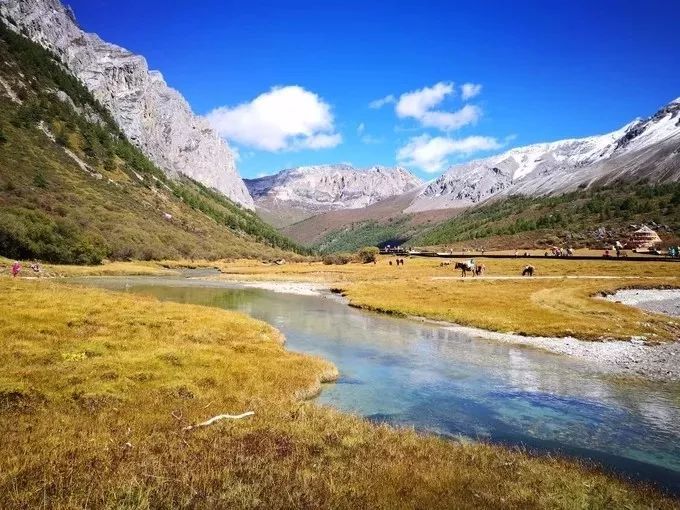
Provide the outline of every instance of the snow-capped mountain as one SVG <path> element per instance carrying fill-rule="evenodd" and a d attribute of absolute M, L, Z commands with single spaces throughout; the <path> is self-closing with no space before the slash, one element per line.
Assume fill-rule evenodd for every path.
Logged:
<path fill-rule="evenodd" d="M 638 119 L 611 133 L 579 139 L 570 139 L 515 148 L 501 154 L 450 167 L 444 174 L 427 186 L 406 211 L 410 212 L 437 209 L 467 207 L 484 201 L 492 197 L 516 194 L 535 195 L 562 193 L 595 183 L 604 184 L 620 179 L 630 180 L 647 179 L 652 182 L 680 181 L 680 97 L 662 108 L 650 118 L 642 120 Z"/>
<path fill-rule="evenodd" d="M 167 86 L 159 71 L 150 71 L 145 59 L 113 44 L 104 41 L 95 34 L 87 33 L 80 29 L 71 10 L 56 0 L 0 0 L 0 14 L 9 27 L 24 34 L 54 53 L 62 62 L 110 112 L 125 135 L 156 164 L 170 175 L 184 174 L 220 191 L 233 200 L 253 209 L 253 201 L 236 170 L 234 153 L 211 128 L 206 120 L 194 114 L 182 94 Z"/>
<path fill-rule="evenodd" d="M 276 174 L 246 181 L 245 182 L 258 207 L 272 212 L 284 208 L 303 211 L 308 215 L 332 210 L 362 208 L 388 197 L 404 193 L 422 185 L 422 181 L 404 168 L 375 166 L 363 169 L 358 169 L 346 164 L 328 164 L 330 165 L 307 166 L 285 169 Z"/>

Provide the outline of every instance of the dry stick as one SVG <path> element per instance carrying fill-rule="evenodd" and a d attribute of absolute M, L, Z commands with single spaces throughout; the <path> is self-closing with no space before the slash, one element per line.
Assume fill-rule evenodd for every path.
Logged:
<path fill-rule="evenodd" d="M 230 415 L 226 414 L 218 415 L 208 420 L 198 424 L 185 427 L 181 430 L 188 431 L 197 428 L 209 426 L 218 421 L 225 419 L 241 419 L 255 414 L 252 410 L 239 415 Z"/>

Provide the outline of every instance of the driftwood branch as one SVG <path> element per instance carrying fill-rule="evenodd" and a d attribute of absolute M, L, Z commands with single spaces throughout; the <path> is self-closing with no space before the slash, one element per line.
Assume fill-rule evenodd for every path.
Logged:
<path fill-rule="evenodd" d="M 218 415 L 203 422 L 185 427 L 181 430 L 185 431 L 189 431 L 198 428 L 209 426 L 221 420 L 226 419 L 241 419 L 256 414 L 252 411 L 248 411 L 239 415 L 232 415 L 226 414 Z"/>

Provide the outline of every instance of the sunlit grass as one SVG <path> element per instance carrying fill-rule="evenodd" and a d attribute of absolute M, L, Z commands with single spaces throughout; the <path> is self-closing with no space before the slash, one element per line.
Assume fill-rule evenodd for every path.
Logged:
<path fill-rule="evenodd" d="M 243 261 L 220 265 L 226 278 L 247 279 L 319 281 L 343 290 L 353 305 L 377 311 L 406 315 L 420 316 L 502 332 L 515 332 L 529 335 L 570 336 L 587 339 L 613 338 L 624 339 L 639 335 L 658 340 L 677 339 L 680 335 L 680 321 L 594 298 L 601 293 L 627 287 L 680 286 L 680 264 L 607 260 L 583 261 L 538 257 L 530 259 L 476 259 L 487 266 L 485 277 L 464 279 L 450 266 L 441 266 L 443 259 L 408 258 L 403 266 L 389 265 L 390 257 L 381 257 L 377 264 L 350 264 L 339 266 L 326 266 L 320 263 L 307 263 L 279 266 Z M 536 277 L 521 278 L 521 268 L 530 263 L 536 267 Z"/>
<path fill-rule="evenodd" d="M 270 326 L 240 314 L 203 307 L 159 302 L 149 298 L 74 287 L 46 280 L 30 281 L 0 278 L 0 395 L 0 491 L 3 507 L 14 508 L 457 508 L 672 508 L 674 503 L 649 490 L 624 483 L 574 463 L 481 444 L 462 444 L 378 426 L 297 399 L 317 390 L 320 379 L 332 377 L 335 369 L 323 360 L 286 351 L 280 335 Z M 187 433 L 181 427 L 226 412 L 237 413 L 252 409 L 256 416 Z"/>

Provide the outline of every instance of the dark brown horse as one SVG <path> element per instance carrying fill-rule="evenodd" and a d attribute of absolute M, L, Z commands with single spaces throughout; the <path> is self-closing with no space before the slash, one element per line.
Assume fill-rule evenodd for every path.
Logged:
<path fill-rule="evenodd" d="M 535 270 L 534 266 L 530 265 L 525 266 L 525 267 L 522 272 L 522 276 L 533 276 Z"/>

